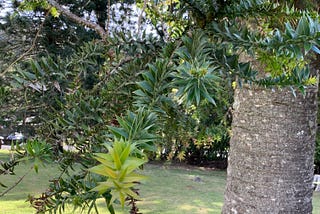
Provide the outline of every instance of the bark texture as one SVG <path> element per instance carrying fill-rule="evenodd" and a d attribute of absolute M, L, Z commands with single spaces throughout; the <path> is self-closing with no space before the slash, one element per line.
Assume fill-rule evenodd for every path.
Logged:
<path fill-rule="evenodd" d="M 275 214 L 280 213 L 295 213 L 299 214 L 312 213 L 312 203 L 313 159 L 315 143 L 317 108 L 317 87 L 308 88 L 305 96 L 298 92 L 295 98 L 290 89 L 268 89 L 244 87 L 235 91 L 234 109 L 228 168 L 227 183 L 225 193 L 225 201 L 222 213 L 254 214 L 265 213 Z"/>

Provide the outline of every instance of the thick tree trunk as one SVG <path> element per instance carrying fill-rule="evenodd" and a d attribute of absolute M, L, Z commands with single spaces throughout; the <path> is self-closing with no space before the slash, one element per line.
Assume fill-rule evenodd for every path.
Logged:
<path fill-rule="evenodd" d="M 250 213 L 254 214 L 265 213 L 275 214 L 280 213 L 295 213 L 299 214 L 312 213 L 312 203 L 313 159 L 315 143 L 317 107 L 317 87 L 309 87 L 305 96 L 298 92 L 295 98 L 290 89 L 268 89 L 243 87 L 235 90 L 234 113 L 230 146 L 229 160 L 225 200 L 222 213 L 228 214 L 233 213 L 243 214 Z"/>

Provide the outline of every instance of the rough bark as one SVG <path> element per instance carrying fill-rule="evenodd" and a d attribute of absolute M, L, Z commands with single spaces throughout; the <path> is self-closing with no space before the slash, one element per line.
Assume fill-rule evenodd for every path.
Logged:
<path fill-rule="evenodd" d="M 300 92 L 295 98 L 290 89 L 264 89 L 257 87 L 252 88 L 245 87 L 236 89 L 235 94 L 234 109 L 228 168 L 227 183 L 225 193 L 225 201 L 222 213 L 228 214 L 233 213 L 244 214 L 275 213 L 295 213 L 299 214 L 312 213 L 312 203 L 313 159 L 315 143 L 317 108 L 317 87 L 310 87 L 304 97 Z"/>

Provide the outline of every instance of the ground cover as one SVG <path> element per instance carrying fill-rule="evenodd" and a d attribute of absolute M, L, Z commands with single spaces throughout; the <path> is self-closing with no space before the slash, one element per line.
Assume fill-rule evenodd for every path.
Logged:
<path fill-rule="evenodd" d="M 150 178 L 139 186 L 141 197 L 144 199 L 137 204 L 143 214 L 186 214 L 190 213 L 209 214 L 221 213 L 221 209 L 223 202 L 223 194 L 226 176 L 226 171 L 218 171 L 210 169 L 181 165 L 159 164 L 147 164 L 142 172 Z M 0 199 L 1 214 L 23 214 L 34 213 L 34 211 L 25 200 L 29 194 L 41 193 L 46 189 L 49 179 L 56 174 L 57 166 L 53 163 L 44 168 L 39 168 L 39 175 L 32 171 L 16 188 Z M 0 181 L 9 185 L 13 183 L 31 167 L 28 165 L 22 165 L 17 168 L 17 176 L 0 176 Z M 314 214 L 320 213 L 320 193 L 315 193 L 313 198 L 314 204 Z M 8 156 L 8 152 L 0 149 L 0 160 L 5 160 Z M 104 207 L 103 201 L 99 201 L 99 207 L 100 213 L 107 213 Z M 120 207 L 116 207 L 117 213 L 122 214 L 128 213 L 128 209 L 122 211 Z M 71 207 L 64 213 L 72 213 Z M 0 188 L 1 193 L 4 189 Z"/>

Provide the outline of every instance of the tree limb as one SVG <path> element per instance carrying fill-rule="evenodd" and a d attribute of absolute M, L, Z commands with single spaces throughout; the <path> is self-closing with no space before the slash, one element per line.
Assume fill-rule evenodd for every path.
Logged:
<path fill-rule="evenodd" d="M 33 168 L 32 166 L 25 174 L 21 177 L 10 187 L 4 191 L 0 194 L 0 197 L 2 197 L 17 186 L 30 172 Z"/>
<path fill-rule="evenodd" d="M 10 70 L 15 64 L 21 60 L 26 56 L 36 47 L 36 43 L 38 38 L 39 37 L 42 30 L 44 26 L 45 20 L 44 18 L 44 20 L 39 27 L 39 28 L 36 34 L 34 39 L 33 40 L 30 48 L 15 60 L 2 72 L 0 74 L 0 78 L 4 76 L 5 76 L 6 73 L 10 71 Z M 48 16 L 48 13 L 46 13 L 45 18 Z"/>
<path fill-rule="evenodd" d="M 147 5 L 147 0 L 144 0 L 143 8 L 142 9 L 140 14 L 138 18 L 138 36 L 140 33 L 141 22 L 143 17 L 143 13 L 145 12 Z"/>
<path fill-rule="evenodd" d="M 107 33 L 101 26 L 97 24 L 80 17 L 74 14 L 60 4 L 54 0 L 47 0 L 48 3 L 52 6 L 56 8 L 59 12 L 72 20 L 77 23 L 85 26 L 96 31 L 102 39 L 105 39 L 107 37 Z"/>

